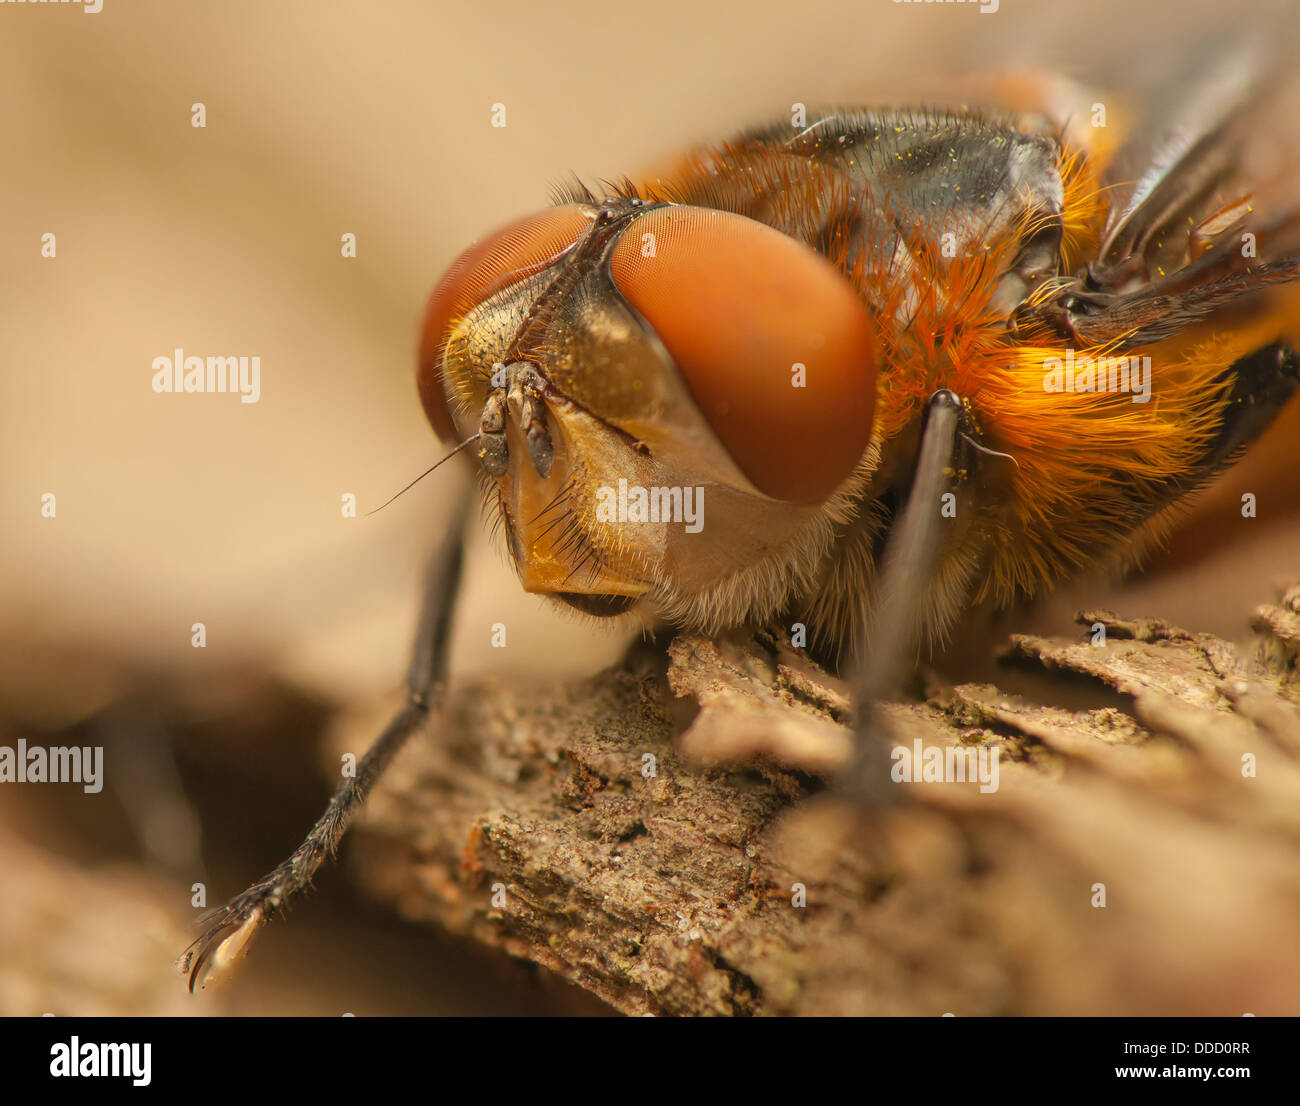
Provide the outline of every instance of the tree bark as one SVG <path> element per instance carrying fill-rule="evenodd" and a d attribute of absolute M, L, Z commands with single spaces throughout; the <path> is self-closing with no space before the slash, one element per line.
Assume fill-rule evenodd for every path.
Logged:
<path fill-rule="evenodd" d="M 888 704 L 886 714 L 899 746 L 998 750 L 998 790 L 984 794 L 977 783 L 899 783 L 897 802 L 869 813 L 853 810 L 825 787 L 850 750 L 844 686 L 769 635 L 718 643 L 689 636 L 635 649 L 621 666 L 562 687 L 482 682 L 458 689 L 435 732 L 406 751 L 370 802 L 351 854 L 364 887 L 409 919 L 442 927 L 540 964 L 629 1014 L 1283 1015 L 1300 1013 L 1300 702 L 1300 587 L 1258 613 L 1259 651 L 1248 657 L 1216 637 L 1097 611 L 1078 615 L 1086 630 L 1078 640 L 1011 638 L 1006 660 L 1087 683 L 1116 704 L 1080 711 L 1024 701 L 985 684 L 931 688 L 925 702 Z"/>

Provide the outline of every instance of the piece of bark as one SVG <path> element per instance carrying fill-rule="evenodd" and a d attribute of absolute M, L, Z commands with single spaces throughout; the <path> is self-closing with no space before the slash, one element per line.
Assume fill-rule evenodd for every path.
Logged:
<path fill-rule="evenodd" d="M 720 643 L 682 635 L 665 650 L 641 647 L 622 666 L 562 687 L 482 682 L 456 690 L 443 723 L 405 752 L 370 801 L 351 853 L 360 882 L 407 918 L 437 925 L 536 962 L 630 1014 L 938 1014 L 1295 1015 L 1300 1008 L 1300 699 L 1294 628 L 1300 590 L 1258 613 L 1261 648 L 1247 657 L 1216 637 L 1090 611 L 1080 640 L 1012 639 L 1011 662 L 1097 681 L 1125 702 L 1080 712 L 1026 702 L 986 685 L 935 688 L 926 702 L 889 704 L 885 714 L 900 746 L 987 746 L 1000 752 L 998 790 L 985 794 L 973 783 L 900 783 L 900 802 L 864 816 L 825 794 L 825 781 L 849 754 L 845 687 L 770 637 Z M 343 726 L 333 748 L 353 751 L 368 722 Z"/>

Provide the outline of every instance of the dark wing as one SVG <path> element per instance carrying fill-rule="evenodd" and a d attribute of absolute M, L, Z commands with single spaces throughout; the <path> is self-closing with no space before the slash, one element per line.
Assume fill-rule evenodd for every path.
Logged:
<path fill-rule="evenodd" d="M 1241 52 L 1229 64 L 1189 81 L 1176 97 L 1170 114 L 1138 126 L 1107 168 L 1104 180 L 1110 199 L 1110 214 L 1096 260 L 1054 299 L 1036 304 L 1021 313 L 1026 322 L 1037 316 L 1068 337 L 1090 346 L 1114 343 L 1117 350 L 1148 344 L 1171 336 L 1225 308 L 1241 306 L 1267 287 L 1300 277 L 1300 193 L 1294 187 L 1294 81 L 1288 80 L 1294 65 L 1263 65 L 1255 52 Z"/>
<path fill-rule="evenodd" d="M 896 284 L 917 280 L 916 271 L 925 267 L 916 250 L 939 250 L 941 236 L 949 239 L 950 256 L 979 256 L 988 242 L 1018 242 L 1015 260 L 995 291 L 993 307 L 1009 315 L 1040 281 L 1058 275 L 1064 193 L 1059 168 L 1059 147 L 1049 136 L 1021 131 L 1012 117 L 993 113 L 924 111 L 875 112 L 831 108 L 800 129 L 786 121 L 745 132 L 723 146 L 700 151 L 689 175 L 661 190 L 658 198 L 731 210 L 774 227 L 818 250 L 850 273 L 863 260 L 872 271 L 888 271 Z M 907 301 L 895 309 L 906 315 Z"/>

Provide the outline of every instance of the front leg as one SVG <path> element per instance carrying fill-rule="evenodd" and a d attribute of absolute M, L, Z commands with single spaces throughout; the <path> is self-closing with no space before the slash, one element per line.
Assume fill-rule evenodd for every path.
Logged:
<path fill-rule="evenodd" d="M 449 533 L 428 567 L 423 605 L 408 677 L 408 698 L 359 763 L 356 775 L 341 782 L 325 811 L 301 844 L 287 860 L 206 919 L 211 927 L 188 948 L 178 962 L 180 970 L 188 974 L 190 992 L 221 973 L 240 954 L 257 930 L 283 908 L 289 899 L 306 888 L 324 862 L 336 852 L 340 840 L 376 782 L 411 735 L 420 729 L 443 696 L 447 663 L 447 641 L 461 574 L 466 525 L 471 493 L 467 488 L 457 503 Z"/>
<path fill-rule="evenodd" d="M 851 686 L 854 715 L 854 755 L 840 782 L 840 788 L 869 807 L 882 806 L 899 798 L 900 790 L 890 782 L 889 736 L 877 704 L 896 692 L 912 668 L 930 607 L 930 598 L 948 543 L 947 527 L 955 523 L 955 497 L 968 463 L 965 457 L 975 445 L 962 431 L 966 416 L 961 399 L 950 390 L 935 391 L 927 402 L 915 472 L 902 509 L 887 541 L 873 594 L 876 602 L 862 640 L 854 652 Z"/>

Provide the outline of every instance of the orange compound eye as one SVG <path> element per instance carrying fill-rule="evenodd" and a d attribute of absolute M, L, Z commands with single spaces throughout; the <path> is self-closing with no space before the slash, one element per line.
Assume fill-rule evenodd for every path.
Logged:
<path fill-rule="evenodd" d="M 454 324 L 468 312 L 498 292 L 541 271 L 553 264 L 588 229 L 593 215 L 588 209 L 573 205 L 547 209 L 524 218 L 485 236 L 462 253 L 433 290 L 425 313 L 418 356 L 417 383 L 422 404 L 433 429 L 444 439 L 456 439 L 458 432 L 448 404 L 443 357 Z"/>
<path fill-rule="evenodd" d="M 847 280 L 811 248 L 767 226 L 735 214 L 683 205 L 652 209 L 634 221 L 610 251 L 610 274 L 617 289 L 662 340 L 714 434 L 754 486 L 766 495 L 791 502 L 814 502 L 823 499 L 850 475 L 869 444 L 876 390 L 873 330 L 869 313 Z"/>

